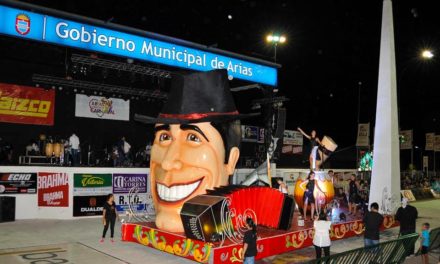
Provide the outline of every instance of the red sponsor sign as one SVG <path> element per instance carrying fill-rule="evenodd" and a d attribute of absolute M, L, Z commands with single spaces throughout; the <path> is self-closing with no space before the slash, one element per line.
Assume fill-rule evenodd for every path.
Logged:
<path fill-rule="evenodd" d="M 7 84 L 0 83 L 0 122 L 46 125 L 54 125 L 55 90 L 46 90 L 39 88 Z"/>
<path fill-rule="evenodd" d="M 69 183 L 68 185 L 69 178 L 67 173 L 45 173 L 43 172 L 38 174 L 37 186 L 38 190 L 38 206 L 57 207 L 68 207 L 69 193 Z"/>

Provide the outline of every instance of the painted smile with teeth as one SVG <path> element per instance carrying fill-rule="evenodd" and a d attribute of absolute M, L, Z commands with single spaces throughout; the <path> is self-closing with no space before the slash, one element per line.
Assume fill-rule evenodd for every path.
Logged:
<path fill-rule="evenodd" d="M 163 184 L 156 182 L 156 190 L 157 194 L 160 199 L 161 200 L 167 202 L 177 202 L 185 199 L 195 192 L 197 190 L 201 183 L 203 179 L 203 176 L 202 178 L 194 182 L 187 184 L 173 184 L 173 186 L 169 187 Z"/>

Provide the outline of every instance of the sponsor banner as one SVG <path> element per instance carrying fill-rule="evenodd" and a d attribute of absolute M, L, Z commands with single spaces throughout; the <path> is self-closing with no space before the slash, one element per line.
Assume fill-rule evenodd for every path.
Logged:
<path fill-rule="evenodd" d="M 132 34 L 117 30 L 107 28 L 104 24 L 98 26 L 88 23 L 59 18 L 44 14 L 43 12 L 37 13 L 0 5 L 0 33 L 19 38 L 28 39 L 90 51 L 143 60 L 148 62 L 162 64 L 174 67 L 197 71 L 207 71 L 217 69 L 226 69 L 231 77 L 248 81 L 275 86 L 277 85 L 277 68 L 273 65 L 256 61 L 252 62 L 244 58 L 238 58 L 223 51 L 205 48 L 196 48 L 185 46 L 185 41 L 176 40 L 177 44 L 160 37 L 161 40 L 151 38 L 152 34 Z"/>
<path fill-rule="evenodd" d="M 303 147 L 301 146 L 288 145 L 284 145 L 281 152 L 284 154 L 301 154 L 302 152 Z"/>
<path fill-rule="evenodd" d="M 428 156 L 423 156 L 423 168 L 428 168 L 429 163 L 429 159 Z"/>
<path fill-rule="evenodd" d="M 411 202 L 417 201 L 416 200 L 416 199 L 413 194 L 411 190 L 401 190 L 401 193 L 402 197 L 409 199 L 407 200 Z"/>
<path fill-rule="evenodd" d="M 263 128 L 259 128 L 259 134 L 257 142 L 260 143 L 264 143 L 265 141 L 265 129 Z"/>
<path fill-rule="evenodd" d="M 38 175 L 37 185 L 38 191 L 38 206 L 43 207 L 43 206 L 52 207 L 68 207 L 69 201 L 69 175 L 66 173 L 57 173 L 40 172 Z"/>
<path fill-rule="evenodd" d="M 90 195 L 103 194 L 107 194 L 112 193 L 112 174 L 74 174 L 74 196 Z"/>
<path fill-rule="evenodd" d="M 37 173 L 0 173 L 0 194 L 37 194 Z"/>
<path fill-rule="evenodd" d="M 436 152 L 440 152 L 440 135 L 435 135 L 435 145 L 434 149 Z"/>
<path fill-rule="evenodd" d="M 103 206 L 106 201 L 107 195 L 91 195 L 87 196 L 74 196 L 73 199 L 73 215 L 74 217 L 81 216 L 91 216 L 102 215 L 103 213 Z"/>
<path fill-rule="evenodd" d="M 127 194 L 115 194 L 114 196 L 114 200 L 116 204 L 116 208 L 118 212 L 122 212 L 129 211 L 130 204 L 132 204 L 132 208 L 135 212 L 144 211 L 146 210 L 147 202 L 149 193 L 138 193 L 130 196 Z"/>
<path fill-rule="evenodd" d="M 357 137 L 356 146 L 367 147 L 369 146 L 369 141 L 370 125 L 369 123 L 366 123 L 362 124 L 358 124 L 358 132 Z"/>
<path fill-rule="evenodd" d="M 289 145 L 302 146 L 303 144 L 303 136 L 300 132 L 293 130 L 285 130 L 284 133 L 283 140 L 283 144 L 285 145 Z"/>
<path fill-rule="evenodd" d="M 0 122 L 27 124 L 46 125 L 52 126 L 54 123 L 55 92 L 55 90 L 46 90 L 39 88 L 15 85 L 0 83 Z"/>
<path fill-rule="evenodd" d="M 141 193 L 146 193 L 147 191 L 147 174 L 113 174 L 113 193 L 129 193 L 130 189 L 134 187 L 138 187 L 138 192 Z"/>
<path fill-rule="evenodd" d="M 245 142 L 256 142 L 258 141 L 259 133 L 259 128 L 255 126 L 248 126 L 242 125 L 242 141 Z"/>
<path fill-rule="evenodd" d="M 412 149 L 413 135 L 413 130 L 404 130 L 400 131 L 401 140 L 400 141 L 400 149 Z"/>
<path fill-rule="evenodd" d="M 426 133 L 426 141 L 425 150 L 434 150 L 435 142 L 435 133 Z"/>
<path fill-rule="evenodd" d="M 76 94 L 75 113 L 75 117 L 82 117 L 102 119 L 118 120 L 129 121 L 129 115 L 130 101 L 121 99 L 113 98 L 108 98 L 97 96 L 89 96 L 81 94 Z"/>

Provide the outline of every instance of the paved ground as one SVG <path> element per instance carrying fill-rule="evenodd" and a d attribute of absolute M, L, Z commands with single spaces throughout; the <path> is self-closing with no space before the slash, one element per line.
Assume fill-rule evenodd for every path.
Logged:
<path fill-rule="evenodd" d="M 117 263 L 195 263 L 188 260 L 176 257 L 137 244 L 117 241 L 113 244 L 108 240 L 101 244 L 99 239 L 102 226 L 99 218 L 92 219 L 58 220 L 23 220 L 6 223 L 0 223 L 0 263 L 37 263 L 75 263 L 79 264 L 96 263 L 112 264 Z M 423 222 L 430 222 L 433 228 L 440 227 L 440 199 L 428 201 L 413 203 L 418 208 L 420 217 L 417 222 L 418 232 Z M 314 257 L 314 251 L 311 247 L 301 250 L 265 259 L 258 263 L 299 263 Z M 355 237 L 332 243 L 331 252 L 336 253 L 363 246 L 362 237 Z M 397 235 L 398 229 L 390 229 L 382 234 L 381 240 L 394 239 Z M 421 263 L 420 257 L 406 259 L 406 264 Z M 438 263 L 439 255 L 431 254 L 430 263 Z M 117 224 L 115 237 L 120 237 L 120 224 Z"/>

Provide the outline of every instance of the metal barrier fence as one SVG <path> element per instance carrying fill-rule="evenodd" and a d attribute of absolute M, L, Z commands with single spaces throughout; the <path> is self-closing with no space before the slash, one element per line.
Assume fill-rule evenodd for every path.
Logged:
<path fill-rule="evenodd" d="M 403 263 L 407 255 L 409 250 L 413 247 L 419 236 L 417 233 L 402 236 L 397 239 L 388 241 L 369 247 L 363 247 L 339 253 L 322 258 L 309 261 L 304 263 L 311 264 L 353 264 L 351 263 L 360 264 L 370 264 L 374 263 L 381 264 L 386 264 Z"/>

